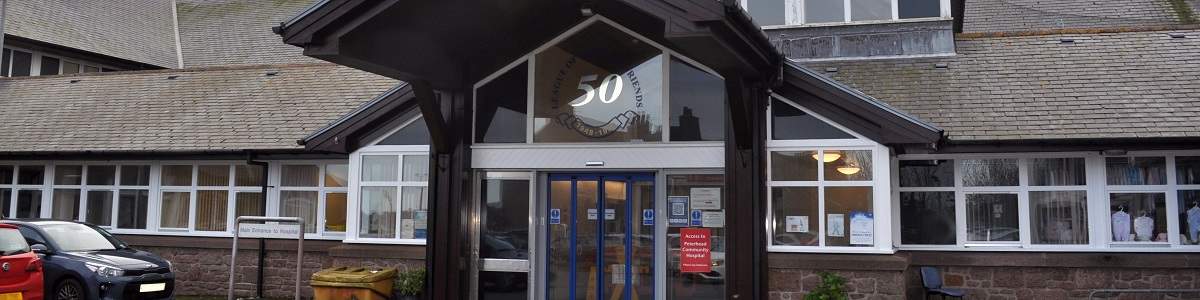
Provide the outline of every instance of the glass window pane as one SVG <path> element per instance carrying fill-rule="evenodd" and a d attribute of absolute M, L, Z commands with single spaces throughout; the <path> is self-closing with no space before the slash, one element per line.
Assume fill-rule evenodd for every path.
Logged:
<path fill-rule="evenodd" d="M 892 15 L 891 0 L 851 0 L 851 21 L 885 20 L 892 20 Z"/>
<path fill-rule="evenodd" d="M 1200 156 L 1177 156 L 1175 160 L 1177 179 L 1177 184 L 1195 185 L 1200 184 Z M 0 173 L 0 181 L 4 178 Z M 0 171 L 1 174 L 4 171 Z"/>
<path fill-rule="evenodd" d="M 81 66 L 77 63 L 69 62 L 70 61 L 66 62 L 63 62 L 62 73 L 63 74 L 73 74 L 80 73 L 81 69 L 80 71 Z"/>
<path fill-rule="evenodd" d="M 824 180 L 833 181 L 868 181 L 872 179 L 872 151 L 868 150 L 824 150 L 822 158 L 824 165 Z"/>
<path fill-rule="evenodd" d="M 940 0 L 898 0 L 898 6 L 899 18 L 903 19 L 914 18 L 920 18 L 937 17 L 941 16 Z"/>
<path fill-rule="evenodd" d="M 805 19 L 806 23 L 845 22 L 844 0 L 806 0 L 804 5 Z"/>
<path fill-rule="evenodd" d="M 754 1 L 746 1 L 747 5 L 746 9 L 755 23 L 760 26 L 781 25 L 786 25 L 785 0 L 756 0 Z"/>
<path fill-rule="evenodd" d="M 514 259 L 529 259 L 529 245 L 528 241 L 530 188 L 529 180 L 486 179 L 481 183 L 480 228 L 481 233 L 480 242 L 480 257 L 485 258 Z"/>
<path fill-rule="evenodd" d="M 147 219 L 149 191 L 145 190 L 119 190 L 117 227 L 127 229 L 147 229 Z M 186 227 L 186 220 L 181 223 Z M 186 194 L 184 200 L 186 203 Z"/>
<path fill-rule="evenodd" d="M 479 271 L 479 277 L 478 300 L 502 300 L 529 299 L 528 273 L 522 272 L 503 272 Z"/>
<path fill-rule="evenodd" d="M 121 177 L 120 184 L 128 186 L 149 186 L 150 178 L 150 166 L 146 165 L 127 165 L 121 167 Z M 187 172 L 187 185 L 190 185 L 190 166 Z M 164 174 L 166 174 L 166 166 L 164 166 Z M 167 185 L 165 178 L 163 185 Z"/>
<path fill-rule="evenodd" d="M 673 57 L 670 64 L 670 102 L 670 141 L 724 141 L 726 97 L 725 87 L 723 79 Z"/>
<path fill-rule="evenodd" d="M 87 167 L 87 177 L 86 184 L 91 185 L 115 185 L 115 180 L 116 166 L 106 165 L 92 165 Z"/>
<path fill-rule="evenodd" d="M 317 227 L 316 223 L 318 200 L 318 192 L 314 191 L 282 191 L 280 194 L 280 215 L 284 217 L 297 217 L 302 218 L 306 221 L 305 228 L 306 232 L 311 233 L 315 233 Z"/>
<path fill-rule="evenodd" d="M 87 196 L 86 222 L 101 226 L 112 226 L 113 201 L 114 191 L 88 191 Z M 91 167 L 89 167 L 89 175 L 91 171 Z"/>
<path fill-rule="evenodd" d="M 955 196 L 954 192 L 900 192 L 901 243 L 912 245 L 956 245 L 956 227 Z"/>
<path fill-rule="evenodd" d="M 320 170 L 318 165 L 285 165 L 281 167 L 281 186 L 298 187 L 315 187 L 319 186 L 320 181 Z"/>
<path fill-rule="evenodd" d="M 80 190 L 76 189 L 55 189 L 53 193 L 51 218 L 59 220 L 77 220 L 79 215 L 80 202 L 81 196 Z"/>
<path fill-rule="evenodd" d="M 1178 192 L 1178 206 L 1181 213 L 1179 219 L 1180 235 L 1182 236 L 1180 240 L 1182 244 L 1193 245 L 1200 244 L 1200 190 L 1182 190 Z"/>
<path fill-rule="evenodd" d="M 963 183 L 964 186 L 1017 186 L 1019 183 L 1018 159 L 962 159 Z"/>
<path fill-rule="evenodd" d="M 198 186 L 227 186 L 230 184 L 229 179 L 230 166 L 226 165 L 202 165 L 198 167 Z"/>
<path fill-rule="evenodd" d="M 1028 160 L 1029 164 L 1029 184 L 1035 186 L 1075 186 L 1086 185 L 1086 166 L 1084 158 L 1037 158 Z"/>
<path fill-rule="evenodd" d="M 162 192 L 162 203 L 160 221 L 160 227 L 165 228 L 187 228 L 189 223 L 189 214 L 190 192 Z"/>
<path fill-rule="evenodd" d="M 12 193 L 12 189 L 0 189 L 0 219 L 6 219 L 10 218 L 11 213 Z"/>
<path fill-rule="evenodd" d="M 344 164 L 329 164 L 325 166 L 325 175 L 324 179 L 326 187 L 346 187 L 348 182 L 348 165 Z"/>
<path fill-rule="evenodd" d="M 799 246 L 819 246 L 818 234 L 819 230 L 818 191 L 816 187 L 772 187 L 772 210 L 774 221 L 774 228 L 773 245 Z"/>
<path fill-rule="evenodd" d="M 403 158 L 403 173 L 402 180 L 412 182 L 424 182 L 428 181 L 429 173 L 429 163 L 427 155 L 405 155 Z"/>
<path fill-rule="evenodd" d="M 1108 157 L 1106 160 L 1106 171 L 1107 183 L 1110 185 L 1161 185 L 1166 184 L 1166 161 L 1164 157 Z"/>
<path fill-rule="evenodd" d="M 773 100 L 771 108 L 772 114 L 772 138 L 776 140 L 824 139 L 854 139 L 855 137 L 787 103 L 777 100 Z"/>
<path fill-rule="evenodd" d="M 238 192 L 235 196 L 236 205 L 235 210 L 235 217 L 246 216 L 265 216 L 265 210 L 264 203 L 261 192 Z M 306 220 L 306 222 L 314 222 L 311 220 Z"/>
<path fill-rule="evenodd" d="M 227 227 L 227 222 L 228 216 L 227 212 L 228 202 L 228 191 L 197 191 L 197 200 L 196 211 L 195 230 L 200 231 L 225 231 Z"/>
<path fill-rule="evenodd" d="M 18 176 L 17 183 L 24 185 L 39 185 L 43 184 L 44 180 L 45 167 L 40 165 L 25 165 L 18 167 Z"/>
<path fill-rule="evenodd" d="M 17 193 L 15 218 L 41 218 L 41 206 L 42 192 L 39 190 L 18 190 Z"/>
<path fill-rule="evenodd" d="M 662 51 L 604 23 L 597 23 L 580 31 L 575 35 L 537 54 L 535 67 L 534 114 L 534 142 L 617 142 L 662 141 L 663 63 Z"/>
<path fill-rule="evenodd" d="M 55 168 L 54 178 L 55 176 L 54 184 L 59 185 L 80 185 L 82 182 L 83 167 L 78 165 L 57 165 Z"/>
<path fill-rule="evenodd" d="M 11 77 L 29 76 L 31 74 L 32 60 L 32 54 L 30 53 L 17 50 L 12 50 Z"/>
<path fill-rule="evenodd" d="M 476 90 L 475 108 L 476 112 L 475 130 L 476 136 L 475 141 L 481 143 L 521 143 L 526 141 L 527 115 L 528 67 L 526 63 L 522 63 Z"/>
<path fill-rule="evenodd" d="M 401 188 L 402 195 L 401 218 L 401 227 L 400 238 L 411 239 L 409 238 L 422 239 L 426 238 L 427 230 L 427 209 L 426 200 L 428 196 L 426 187 L 405 186 Z"/>
<path fill-rule="evenodd" d="M 899 187 L 954 187 L 954 165 L 953 160 L 901 160 L 899 163 Z"/>
<path fill-rule="evenodd" d="M 235 168 L 235 186 L 253 187 L 262 186 L 264 182 L 263 175 L 263 166 L 257 165 L 237 165 Z"/>
<path fill-rule="evenodd" d="M 11 55 L 11 49 L 3 48 L 0 57 L 0 77 L 7 77 L 9 73 L 8 72 L 10 63 Z"/>
<path fill-rule="evenodd" d="M 363 187 L 362 191 L 360 212 L 359 237 L 366 238 L 396 238 L 396 229 L 397 189 L 394 187 Z"/>
<path fill-rule="evenodd" d="M 771 153 L 771 180 L 776 181 L 817 181 L 817 161 L 818 155 L 816 151 L 777 151 Z"/>
<path fill-rule="evenodd" d="M 1033 244 L 1088 244 L 1087 191 L 1034 191 L 1029 194 L 1030 206 L 1030 222 L 1032 227 L 1031 236 Z"/>
<path fill-rule="evenodd" d="M 83 70 L 84 70 L 84 73 L 91 73 L 100 72 L 100 68 L 93 66 L 85 66 Z"/>
<path fill-rule="evenodd" d="M 59 75 L 59 70 L 60 60 L 56 58 L 46 56 L 42 56 L 41 62 L 40 75 L 44 76 L 51 75 Z"/>
<path fill-rule="evenodd" d="M 826 246 L 851 246 L 868 247 L 874 245 L 874 220 L 872 200 L 872 187 L 826 187 L 825 191 L 826 229 Z"/>
<path fill-rule="evenodd" d="M 346 206 L 347 202 L 347 193 L 336 192 L 338 193 L 326 193 L 325 220 L 324 224 L 326 232 L 345 232 L 347 224 L 346 222 L 347 216 Z"/>
<path fill-rule="evenodd" d="M 162 168 L 162 185 L 167 186 L 192 186 L 192 166 L 188 165 L 164 165 Z"/>
<path fill-rule="evenodd" d="M 13 166 L 9 165 L 0 165 L 0 185 L 4 185 L 13 184 L 15 170 Z"/>
<path fill-rule="evenodd" d="M 1165 194 L 1161 193 L 1111 193 L 1110 198 L 1110 205 L 1112 241 L 1117 242 L 1167 242 Z"/>
<path fill-rule="evenodd" d="M 397 181 L 398 169 L 398 157 L 393 155 L 364 155 L 362 158 L 362 181 Z"/>
<path fill-rule="evenodd" d="M 967 241 L 1019 241 L 1018 194 L 967 194 L 965 199 L 967 218 Z"/>
<path fill-rule="evenodd" d="M 419 118 L 386 138 L 378 143 L 378 145 L 429 145 L 430 138 L 426 123 L 425 123 L 423 118 Z"/>
<path fill-rule="evenodd" d="M 666 252 L 667 262 L 667 299 L 710 300 L 717 300 L 726 299 L 725 289 L 726 277 L 712 277 L 708 280 L 697 280 L 697 273 L 680 273 L 680 254 L 681 245 L 680 232 L 681 227 L 667 227 L 667 246 L 661 249 L 654 250 Z M 717 174 L 707 174 L 703 175 L 667 175 L 667 196 L 690 196 L 692 190 L 696 188 L 716 188 L 724 190 L 725 175 Z M 708 228 L 710 232 L 711 245 L 710 250 L 714 265 L 713 270 L 718 272 L 722 269 L 728 270 L 725 264 L 725 239 L 728 228 Z M 723 208 L 728 201 L 722 201 Z M 651 297 L 644 297 L 640 299 L 647 299 Z"/>

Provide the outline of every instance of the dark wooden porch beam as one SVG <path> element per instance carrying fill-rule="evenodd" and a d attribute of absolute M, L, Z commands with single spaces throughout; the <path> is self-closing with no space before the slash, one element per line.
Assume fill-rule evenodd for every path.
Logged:
<path fill-rule="evenodd" d="M 428 81 L 422 80 L 417 80 L 410 82 L 430 134 L 431 144 L 435 153 L 447 153 L 450 149 L 450 138 L 448 135 L 448 127 L 445 121 L 439 101 L 437 99 L 437 95 Z"/>

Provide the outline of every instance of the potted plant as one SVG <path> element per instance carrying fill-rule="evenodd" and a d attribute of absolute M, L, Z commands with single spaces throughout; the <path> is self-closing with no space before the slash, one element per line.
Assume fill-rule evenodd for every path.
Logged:
<path fill-rule="evenodd" d="M 818 273 L 818 275 L 821 279 L 821 283 L 803 298 L 806 300 L 844 300 L 848 299 L 847 293 L 845 291 L 845 279 L 835 274 L 823 271 Z"/>
<path fill-rule="evenodd" d="M 397 276 L 394 286 L 394 291 L 395 299 L 400 300 L 414 300 L 419 299 L 424 290 L 425 286 L 426 270 L 422 268 L 418 268 L 400 272 Z"/>

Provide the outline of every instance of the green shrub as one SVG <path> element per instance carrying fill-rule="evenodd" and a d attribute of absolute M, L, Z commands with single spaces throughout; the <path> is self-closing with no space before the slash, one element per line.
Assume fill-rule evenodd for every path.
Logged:
<path fill-rule="evenodd" d="M 848 299 L 847 294 L 845 291 L 845 279 L 835 274 L 822 271 L 817 274 L 821 278 L 821 282 L 818 286 L 805 296 L 804 300 L 844 300 Z"/>
<path fill-rule="evenodd" d="M 426 269 L 421 268 L 400 272 L 397 276 L 394 289 L 398 295 L 409 296 L 416 296 L 421 294 L 425 287 Z"/>

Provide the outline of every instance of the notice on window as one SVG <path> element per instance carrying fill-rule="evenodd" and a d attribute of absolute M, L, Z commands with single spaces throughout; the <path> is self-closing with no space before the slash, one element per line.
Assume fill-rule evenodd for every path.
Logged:
<path fill-rule="evenodd" d="M 701 218 L 702 227 L 715 228 L 720 228 L 724 227 L 724 223 L 725 215 L 723 210 L 721 211 L 703 211 Z"/>
<path fill-rule="evenodd" d="M 873 245 L 873 214 L 864 212 L 854 212 L 851 214 L 850 227 L 850 245 Z"/>
<path fill-rule="evenodd" d="M 626 273 L 624 264 L 614 264 L 610 266 L 610 273 L 608 274 L 611 279 L 612 284 L 621 285 L 625 284 L 625 277 Z"/>
<path fill-rule="evenodd" d="M 428 220 L 428 212 L 424 210 L 419 210 L 414 212 L 414 239 L 422 239 L 427 238 Z"/>
<path fill-rule="evenodd" d="M 712 271 L 711 258 L 710 228 L 680 228 L 680 273 L 706 273 Z"/>
<path fill-rule="evenodd" d="M 655 220 L 655 216 L 654 209 L 643 209 L 642 214 L 642 225 L 649 226 L 655 225 L 654 224 Z"/>
<path fill-rule="evenodd" d="M 668 222 L 670 227 L 687 227 L 689 221 L 688 217 L 689 213 L 688 207 L 689 197 L 685 196 L 672 196 L 668 198 L 668 205 L 669 215 Z"/>
<path fill-rule="evenodd" d="M 401 238 L 414 238 L 414 221 L 410 219 L 402 219 L 401 222 Z"/>
<path fill-rule="evenodd" d="M 549 223 L 553 225 L 556 225 L 561 224 L 561 210 L 557 208 L 554 208 L 549 210 Z"/>
<path fill-rule="evenodd" d="M 786 232 L 795 233 L 809 233 L 809 216 L 786 216 L 785 220 L 786 222 Z"/>
<path fill-rule="evenodd" d="M 616 214 L 614 209 L 605 209 L 605 220 L 615 220 L 615 218 Z"/>
<path fill-rule="evenodd" d="M 598 218 L 598 210 L 593 208 L 589 208 L 587 211 L 587 219 L 590 220 L 597 220 Z"/>
<path fill-rule="evenodd" d="M 827 214 L 827 236 L 836 237 L 845 237 L 845 219 L 844 214 Z"/>
<path fill-rule="evenodd" d="M 693 188 L 690 190 L 691 204 L 691 209 L 696 210 L 718 210 L 722 209 L 721 204 L 721 188 Z"/>

